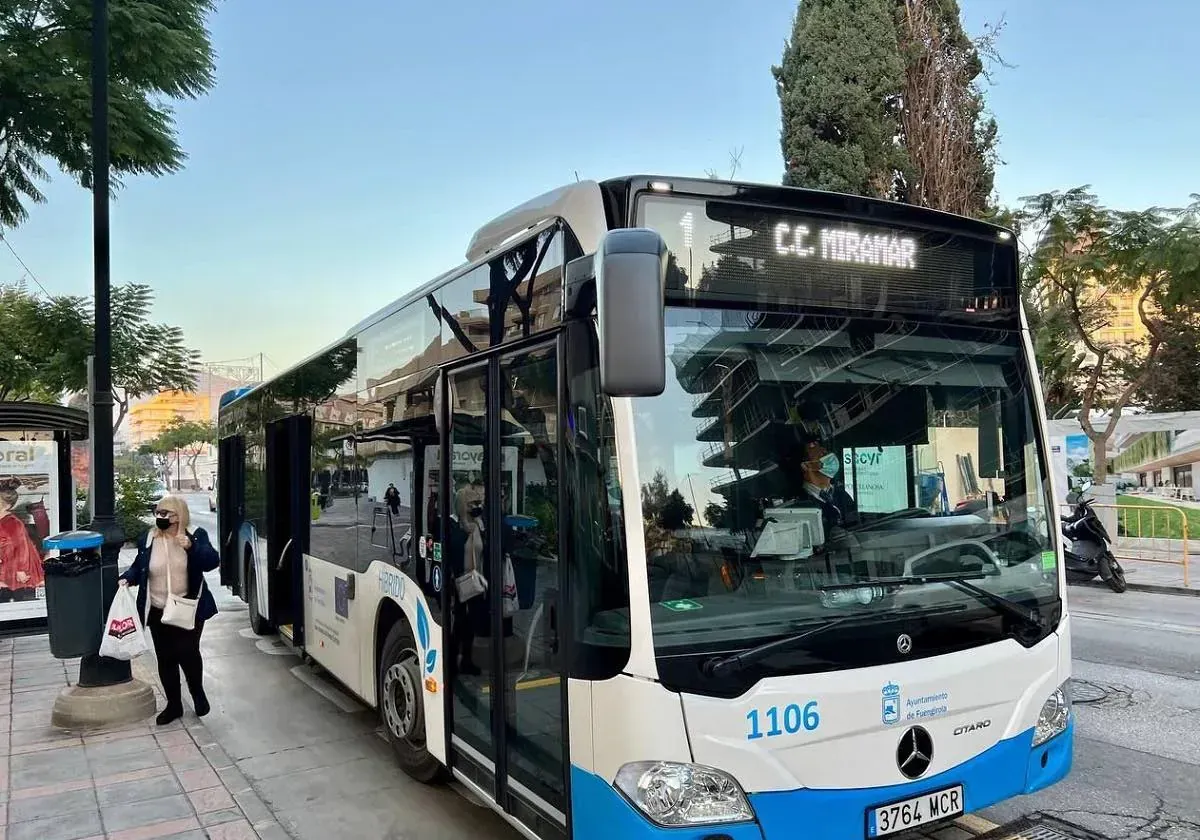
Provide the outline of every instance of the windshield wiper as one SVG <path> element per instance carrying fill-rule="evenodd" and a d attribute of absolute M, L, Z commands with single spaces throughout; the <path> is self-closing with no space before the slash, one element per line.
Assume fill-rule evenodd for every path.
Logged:
<path fill-rule="evenodd" d="M 711 659 L 704 664 L 703 669 L 708 675 L 719 677 L 741 670 L 745 666 L 761 660 L 782 651 L 796 646 L 808 639 L 860 616 L 845 616 L 826 621 L 797 634 L 787 636 L 749 649 L 737 654 Z"/>
<path fill-rule="evenodd" d="M 1017 602 L 984 589 L 970 582 L 996 575 L 979 572 L 962 574 L 951 573 L 880 578 L 853 584 L 834 584 L 821 587 L 823 589 L 841 589 L 858 588 L 866 586 L 913 585 L 924 585 L 930 583 L 943 583 L 971 595 L 977 600 L 991 607 L 998 613 L 1007 615 L 1021 621 L 1024 626 L 1032 630 L 1043 631 L 1044 624 L 1041 614 L 1036 608 L 1031 609 Z"/>

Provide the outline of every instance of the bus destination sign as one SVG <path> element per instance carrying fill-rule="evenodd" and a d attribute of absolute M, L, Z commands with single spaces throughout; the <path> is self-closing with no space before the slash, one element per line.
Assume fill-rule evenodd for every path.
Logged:
<path fill-rule="evenodd" d="M 806 224 L 779 222 L 774 227 L 774 251 L 781 256 L 828 263 L 848 263 L 906 270 L 917 270 L 918 247 L 916 238 L 888 233 L 861 230 L 851 226 L 831 226 L 815 228 Z"/>

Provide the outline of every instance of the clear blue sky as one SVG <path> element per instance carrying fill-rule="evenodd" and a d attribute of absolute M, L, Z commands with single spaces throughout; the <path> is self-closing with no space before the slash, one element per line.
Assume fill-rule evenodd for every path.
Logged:
<path fill-rule="evenodd" d="M 146 282 L 160 291 L 156 317 L 181 326 L 209 361 L 265 352 L 277 367 L 307 355 L 375 309 L 458 262 L 474 228 L 497 213 L 575 176 L 601 178 L 634 172 L 693 174 L 726 166 L 729 148 L 743 147 L 741 178 L 777 182 L 781 174 L 778 104 L 770 71 L 790 30 L 796 0 L 660 0 L 543 3 L 484 0 L 414 4 L 373 0 L 244 2 L 224 2 L 212 23 L 220 81 L 208 97 L 178 107 L 179 138 L 190 155 L 186 170 L 172 177 L 131 179 L 113 208 L 113 282 Z M 1111 205 L 1181 204 L 1200 187 L 1200 111 L 1193 83 L 1200 3 L 1195 0 L 961 0 L 969 31 L 1005 16 L 1001 51 L 1013 68 L 999 70 L 988 95 L 1002 134 L 1001 199 L 1088 183 Z M 92 286 L 90 196 L 62 176 L 46 189 L 50 201 L 8 237 L 41 282 L 54 293 L 87 293 Z M 22 269 L 0 248 L 0 281 L 18 280 Z"/>

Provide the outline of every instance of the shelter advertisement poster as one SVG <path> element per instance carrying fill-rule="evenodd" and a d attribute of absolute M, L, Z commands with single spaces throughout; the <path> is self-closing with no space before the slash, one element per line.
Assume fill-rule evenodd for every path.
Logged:
<path fill-rule="evenodd" d="M 48 553 L 42 547 L 42 541 L 52 533 L 52 523 L 59 522 L 57 446 L 53 441 L 0 441 L 0 624 L 12 620 L 44 617 L 46 613 L 43 562 Z"/>

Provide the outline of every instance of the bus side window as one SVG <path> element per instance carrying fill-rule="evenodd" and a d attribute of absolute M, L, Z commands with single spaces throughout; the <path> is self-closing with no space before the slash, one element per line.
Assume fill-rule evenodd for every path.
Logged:
<path fill-rule="evenodd" d="M 564 600 L 571 612 L 570 626 L 573 642 L 568 674 L 573 678 L 593 680 L 606 679 L 619 674 L 629 658 L 630 644 L 628 625 L 629 598 L 628 573 L 616 470 L 616 455 L 611 402 L 600 393 L 597 342 L 593 324 L 576 321 L 568 326 L 567 334 L 565 406 L 567 415 L 564 477 L 571 527 L 567 528 L 568 596 Z"/>

